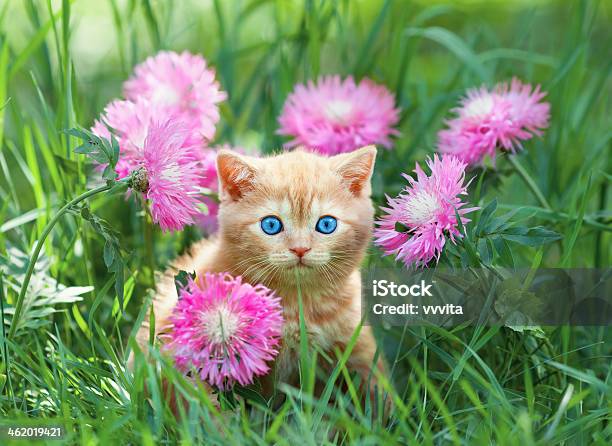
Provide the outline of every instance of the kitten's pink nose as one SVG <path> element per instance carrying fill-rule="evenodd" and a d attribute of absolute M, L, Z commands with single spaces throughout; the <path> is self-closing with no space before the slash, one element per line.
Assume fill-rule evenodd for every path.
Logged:
<path fill-rule="evenodd" d="M 294 248 L 290 248 L 289 250 L 296 254 L 299 258 L 301 258 L 312 248 L 302 247 L 296 247 Z"/>

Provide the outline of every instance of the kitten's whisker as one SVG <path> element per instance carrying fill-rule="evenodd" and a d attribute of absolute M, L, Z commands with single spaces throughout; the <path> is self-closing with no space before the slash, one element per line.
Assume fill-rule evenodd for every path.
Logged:
<path fill-rule="evenodd" d="M 235 264 L 236 269 L 237 268 L 241 268 L 242 266 L 253 262 L 258 263 L 262 262 L 267 260 L 267 256 L 263 255 L 257 255 L 257 256 L 244 259 L 241 260 Z"/>
<path fill-rule="evenodd" d="M 331 287 L 338 284 L 338 279 L 341 279 L 341 274 L 337 271 L 328 263 L 321 265 L 319 271 L 324 277 L 327 283 L 327 286 Z"/>
<path fill-rule="evenodd" d="M 260 261 L 255 263 L 246 268 L 242 274 L 245 278 L 250 281 L 254 281 L 254 279 L 250 278 L 249 277 L 249 273 L 250 274 L 252 270 L 257 270 L 262 265 L 264 265 L 264 269 L 269 265 L 266 260 L 262 260 Z M 256 277 L 258 276 L 253 276 Z"/>
<path fill-rule="evenodd" d="M 261 280 L 261 281 L 265 283 L 269 283 L 269 280 L 273 279 L 275 276 L 276 272 L 279 268 L 275 265 L 272 265 L 272 267 L 267 269 Z"/>
<path fill-rule="evenodd" d="M 331 271 L 327 263 L 322 265 L 321 265 L 319 269 L 318 270 L 324 275 L 326 279 L 330 284 L 333 282 L 333 278 L 331 274 Z"/>
<path fill-rule="evenodd" d="M 239 269 L 240 272 L 241 270 L 243 275 L 248 273 L 251 270 L 259 267 L 265 264 L 265 261 L 262 260 L 253 264 L 248 265 L 244 265 L 240 268 Z"/>
<path fill-rule="evenodd" d="M 257 271 L 255 276 L 253 280 L 257 282 L 258 283 L 264 283 L 265 285 L 265 280 L 271 271 L 275 271 L 274 270 L 277 266 L 271 263 L 269 263 L 264 267 Z"/>
<path fill-rule="evenodd" d="M 331 277 L 330 281 L 332 282 L 335 280 L 337 281 L 343 278 L 342 275 L 340 266 L 343 266 L 343 264 L 348 264 L 348 262 L 342 262 L 332 258 L 325 266 Z"/>
<path fill-rule="evenodd" d="M 261 278 L 269 271 L 274 268 L 273 264 L 268 263 L 266 265 L 254 272 L 254 276 L 258 281 Z"/>

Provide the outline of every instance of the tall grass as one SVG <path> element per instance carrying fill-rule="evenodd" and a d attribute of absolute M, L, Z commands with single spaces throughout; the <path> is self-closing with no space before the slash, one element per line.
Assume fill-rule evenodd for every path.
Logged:
<path fill-rule="evenodd" d="M 157 2 L 147 1 L 28 1 L 4 3 L 0 8 L 0 279 L 2 320 L 8 321 L 27 264 L 16 260 L 31 252 L 45 225 L 66 202 L 88 189 L 88 166 L 72 153 L 77 141 L 63 130 L 76 126 L 89 126 L 108 100 L 119 95 L 121 84 L 136 63 L 159 49 L 189 49 L 203 54 L 215 68 L 229 99 L 223 106 L 217 141 L 272 151 L 281 146 L 276 119 L 293 84 L 327 73 L 372 77 L 395 91 L 402 112 L 396 148 L 379 154 L 374 182 L 374 199 L 381 204 L 385 193 L 395 195 L 403 185 L 398 171 L 408 171 L 433 150 L 437 129 L 466 88 L 516 77 L 542 85 L 552 106 L 552 124 L 544 137 L 528 143 L 520 161 L 553 210 L 544 209 L 504 159 L 473 188 L 470 199 L 483 208 L 471 224 L 476 229 L 487 205 L 496 197 L 496 217 L 512 210 L 514 220 L 531 227 L 543 226 L 563 235 L 561 241 L 536 248 L 502 241 L 491 260 L 508 265 L 558 267 L 611 267 L 610 200 L 611 95 L 610 4 L 596 1 L 506 2 L 317 1 Z M 609 444 L 612 391 L 611 331 L 606 327 L 545 327 L 543 337 L 499 327 L 408 327 L 376 331 L 392 374 L 376 377 L 395 407 L 388 421 L 372 409 L 373 403 L 360 404 L 359 380 L 345 368 L 347 351 L 330 358 L 301 344 L 301 386 L 280 386 L 284 401 L 279 408 L 257 399 L 239 400 L 237 408 L 219 413 L 205 392 L 193 386 L 152 349 L 159 367 L 137 354 L 133 373 L 125 369 L 136 328 L 145 316 L 154 282 L 152 269 L 159 269 L 201 235 L 193 229 L 174 235 L 151 234 L 132 201 L 106 197 L 90 201 L 91 210 L 105 218 L 118 231 L 128 258 L 124 298 L 121 306 L 102 259 L 103 241 L 86 221 L 70 216 L 61 219 L 42 250 L 42 264 L 33 277 L 51 277 L 65 286 L 93 288 L 72 290 L 73 300 L 62 300 L 50 291 L 47 304 L 31 307 L 22 329 L 10 339 L 0 332 L 0 422 L 61 423 L 66 427 L 65 444 L 163 444 L 176 442 L 222 444 L 415 444 Z M 181 417 L 174 417 L 161 384 L 165 379 L 176 383 L 174 391 L 189 403 Z M 334 364 L 332 375 L 324 375 L 319 365 L 326 360 Z M 326 384 L 323 396 L 314 392 L 316 379 Z"/>

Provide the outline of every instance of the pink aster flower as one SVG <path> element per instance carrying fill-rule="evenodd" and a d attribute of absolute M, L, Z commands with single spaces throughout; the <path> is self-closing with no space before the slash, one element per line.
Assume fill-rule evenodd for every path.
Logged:
<path fill-rule="evenodd" d="M 221 89 L 215 78 L 215 72 L 207 64 L 203 57 L 185 52 L 179 54 L 174 52 L 163 51 L 149 58 L 134 68 L 134 74 L 124 85 L 124 93 L 127 99 L 134 101 L 141 99 L 146 99 L 156 106 L 169 113 L 180 115 L 182 120 L 196 133 L 206 140 L 210 140 L 214 137 L 216 124 L 220 118 L 218 104 L 228 96 Z"/>
<path fill-rule="evenodd" d="M 379 144 L 391 148 L 390 136 L 399 134 L 393 127 L 399 120 L 399 111 L 395 106 L 394 96 L 383 86 L 379 85 L 368 79 L 364 79 L 357 84 L 350 76 L 343 81 L 338 75 L 318 78 L 317 85 L 310 80 L 307 85 L 297 85 L 286 101 L 279 120 L 280 128 L 277 133 L 294 137 L 287 146 L 291 147 L 302 145 L 326 154 L 334 154 L 351 151 L 368 144 Z"/>
<path fill-rule="evenodd" d="M 161 120 L 163 115 L 160 109 L 155 108 L 147 101 L 142 99 L 135 102 L 124 100 L 114 100 L 107 105 L 101 118 L 102 122 L 108 127 L 107 132 L 112 132 L 118 140 L 122 152 L 127 156 L 137 156 L 141 154 L 144 146 L 144 142 L 148 132 L 149 127 L 153 121 L 157 121 Z M 99 121 L 97 121 L 94 129 L 101 127 Z"/>
<path fill-rule="evenodd" d="M 123 100 L 114 100 L 106 106 L 99 120 L 95 121 L 91 130 L 95 135 L 109 139 L 111 131 L 119 143 L 120 151 L 120 160 L 115 169 L 120 179 L 126 176 L 131 171 L 141 164 L 143 156 L 144 143 L 150 127 L 154 124 L 170 119 L 181 120 L 180 115 L 168 113 L 146 100 L 141 98 L 135 101 Z M 185 154 L 194 157 L 199 157 L 198 151 L 192 150 L 193 147 L 202 146 L 202 140 L 199 134 L 189 129 L 182 143 L 185 150 Z"/>
<path fill-rule="evenodd" d="M 433 158 L 428 159 L 427 164 L 431 172 L 428 177 L 417 163 L 415 169 L 416 179 L 406 174 L 402 174 L 410 184 L 395 198 L 387 197 L 388 207 L 382 208 L 386 213 L 377 223 L 378 227 L 375 231 L 375 243 L 382 248 L 387 255 L 394 255 L 407 266 L 425 267 L 433 258 L 437 262 L 448 237 L 454 244 L 456 238 L 463 237 L 458 229 L 456 214 L 460 216 L 462 224 L 469 222 L 463 215 L 479 208 L 464 208 L 465 204 L 460 197 L 467 194 L 467 184 L 465 184 L 465 163 L 452 156 L 439 157 L 435 154 Z M 397 225 L 406 230 L 398 230 Z"/>
<path fill-rule="evenodd" d="M 522 83 L 514 77 L 509 87 L 507 83 L 498 84 L 491 92 L 485 87 L 469 90 L 460 107 L 453 110 L 458 116 L 446 122 L 448 127 L 438 133 L 438 150 L 443 153 L 452 154 L 470 165 L 481 164 L 485 156 L 489 156 L 494 162 L 497 148 L 514 153 L 517 149 L 522 149 L 521 140 L 529 140 L 534 134 L 539 136 L 548 125 L 550 109 L 549 103 L 540 101 L 547 94 L 541 91 L 538 85 L 534 90 L 531 85 Z"/>
<path fill-rule="evenodd" d="M 194 217 L 199 214 L 199 186 L 202 179 L 198 162 L 197 146 L 185 146 L 185 142 L 189 137 L 190 130 L 177 121 L 171 119 L 158 123 L 154 123 L 150 125 L 143 144 L 142 157 L 139 166 L 132 172 L 131 186 L 142 193 L 150 203 L 151 212 L 153 219 L 164 231 L 181 229 L 185 226 L 195 222 Z"/>
<path fill-rule="evenodd" d="M 119 143 L 120 151 L 120 158 L 115 170 L 120 180 L 141 164 L 145 138 L 152 122 L 162 120 L 163 116 L 159 109 L 154 108 L 145 100 L 139 100 L 135 102 L 122 100 L 114 100 L 106 106 L 100 118 L 93 123 L 92 132 L 98 136 L 110 139 L 111 131 Z"/>
<path fill-rule="evenodd" d="M 202 380 L 220 389 L 227 389 L 233 386 L 236 382 L 243 386 L 253 383 L 254 377 L 266 374 L 269 370 L 267 363 L 277 355 L 283 324 L 280 300 L 271 290 L 262 285 L 253 286 L 242 281 L 241 277 L 233 277 L 226 273 L 213 274 L 207 273 L 196 281 L 191 280 L 187 287 L 181 290 L 178 302 L 171 317 L 173 329 L 164 348 L 172 353 L 177 367 L 185 372 L 195 368 Z"/>

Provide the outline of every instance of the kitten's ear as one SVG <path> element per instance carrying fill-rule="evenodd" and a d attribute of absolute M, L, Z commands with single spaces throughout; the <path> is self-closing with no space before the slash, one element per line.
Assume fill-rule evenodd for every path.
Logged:
<path fill-rule="evenodd" d="M 252 161 L 249 157 L 243 156 L 231 150 L 223 149 L 218 152 L 217 159 L 217 168 L 219 180 L 220 200 L 238 201 L 247 191 L 254 189 L 254 184 L 256 169 Z"/>
<path fill-rule="evenodd" d="M 371 145 L 356 150 L 352 152 L 334 156 L 331 159 L 333 167 L 343 179 L 352 193 L 359 196 L 361 193 L 370 194 L 370 181 L 373 171 L 377 151 L 375 146 Z"/>

